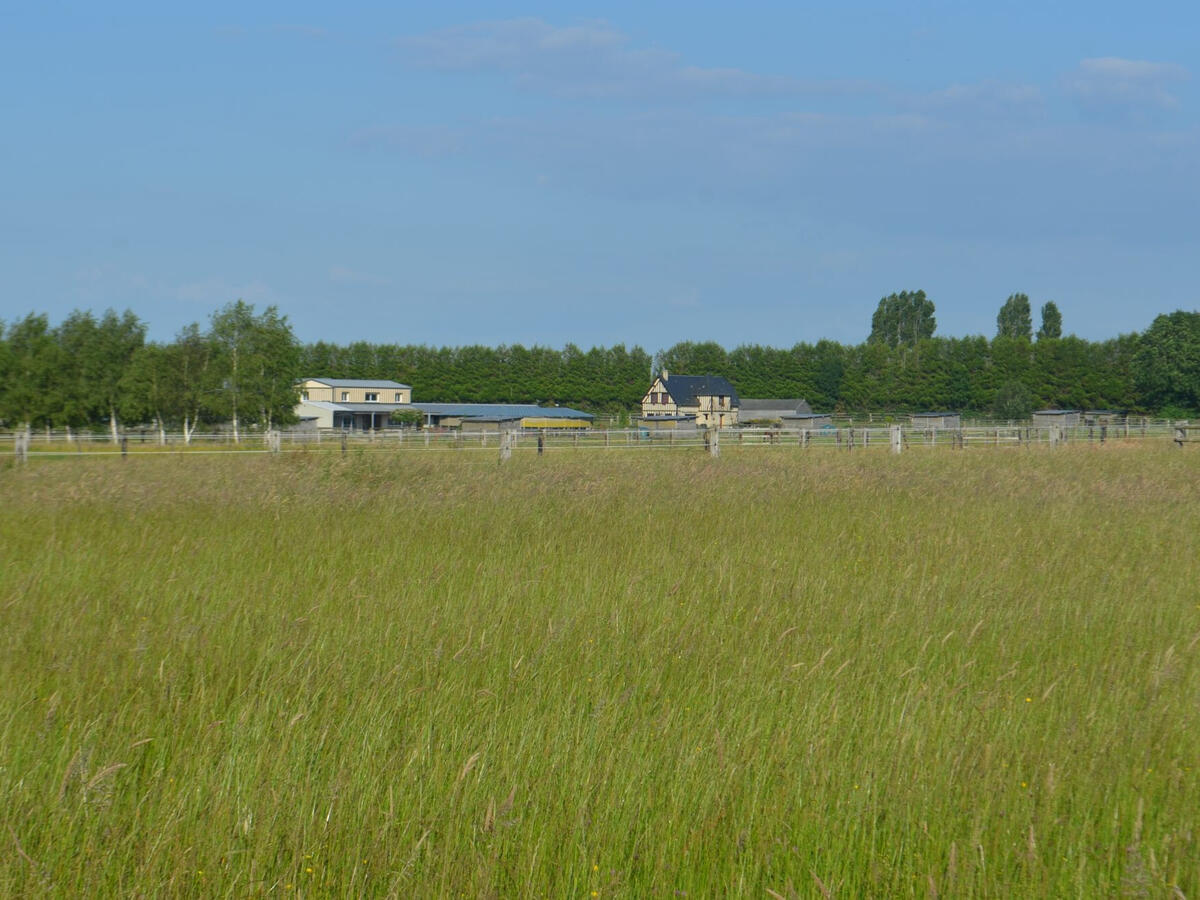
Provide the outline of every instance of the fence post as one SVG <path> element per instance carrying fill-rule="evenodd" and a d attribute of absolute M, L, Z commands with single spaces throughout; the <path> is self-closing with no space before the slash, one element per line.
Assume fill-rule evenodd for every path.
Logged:
<path fill-rule="evenodd" d="M 123 458 L 127 457 L 128 451 L 128 438 L 126 434 L 122 434 L 120 438 L 120 446 L 121 454 Z"/>
<path fill-rule="evenodd" d="M 899 455 L 902 451 L 902 446 L 901 429 L 899 425 L 891 425 L 890 430 L 891 453 Z"/>
<path fill-rule="evenodd" d="M 709 453 L 714 458 L 719 457 L 720 453 L 719 442 L 719 429 L 711 429 L 706 431 L 705 438 Z"/>
<path fill-rule="evenodd" d="M 14 451 L 17 462 L 23 464 L 28 462 L 28 453 L 30 440 L 28 431 L 20 430 L 14 436 Z"/>
<path fill-rule="evenodd" d="M 538 456 L 542 456 L 544 454 L 545 440 L 545 435 L 544 431 L 539 431 L 537 441 L 537 452 Z"/>
<path fill-rule="evenodd" d="M 281 449 L 281 433 L 277 430 L 271 429 L 266 432 L 266 441 L 268 450 L 273 453 L 279 453 Z"/>
<path fill-rule="evenodd" d="M 508 461 L 511 457 L 512 433 L 506 430 L 501 433 L 500 440 L 500 462 Z"/>
<path fill-rule="evenodd" d="M 347 435 L 344 430 L 341 435 L 341 452 L 343 457 L 347 456 L 348 448 L 348 440 Z"/>

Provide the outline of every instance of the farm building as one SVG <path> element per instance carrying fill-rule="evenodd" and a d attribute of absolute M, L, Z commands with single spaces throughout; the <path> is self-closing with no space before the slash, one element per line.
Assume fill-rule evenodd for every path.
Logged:
<path fill-rule="evenodd" d="M 664 369 L 654 381 L 642 402 L 642 413 L 640 421 L 643 426 L 653 425 L 655 420 L 665 421 L 670 417 L 691 418 L 696 426 L 721 428 L 737 424 L 740 401 L 736 390 L 728 380 L 720 376 L 708 375 L 699 376 L 671 375 Z"/>
<path fill-rule="evenodd" d="M 813 413 L 810 406 L 803 398 L 783 399 L 755 399 L 743 398 L 740 403 L 739 412 L 739 423 L 743 425 L 778 425 L 791 416 Z"/>
<path fill-rule="evenodd" d="M 300 400 L 295 410 L 302 428 L 315 428 L 357 430 L 372 430 L 388 427 L 392 410 L 407 408 L 411 402 L 411 386 L 388 380 L 305 378 L 298 385 Z"/>
<path fill-rule="evenodd" d="M 300 420 L 299 430 L 324 429 L 335 429 L 359 431 L 375 430 L 392 427 L 390 418 L 392 411 L 398 408 L 408 408 L 409 404 L 369 402 L 361 403 L 340 403 L 310 400 L 301 402 L 296 408 L 296 413 Z"/>
<path fill-rule="evenodd" d="M 925 412 L 912 414 L 910 419 L 913 427 L 917 429 L 930 430 L 961 429 L 961 416 L 954 412 Z"/>
<path fill-rule="evenodd" d="M 1032 415 L 1032 422 L 1034 426 L 1043 426 L 1056 425 L 1069 427 L 1080 424 L 1081 414 L 1079 410 L 1046 409 L 1035 411 Z"/>
<path fill-rule="evenodd" d="M 426 427 L 462 427 L 468 430 L 503 430 L 509 428 L 590 428 L 593 415 L 564 407 L 542 407 L 535 404 L 413 403 L 410 386 L 387 380 L 306 378 L 298 386 L 301 398 L 295 410 L 303 429 L 373 430 L 398 427 L 391 419 L 393 412 L 408 411 L 420 414 Z"/>
<path fill-rule="evenodd" d="M 411 402 L 412 396 L 411 386 L 388 380 L 338 379 L 328 379 L 308 378 L 301 381 L 299 386 L 301 402 L 314 401 L 353 403 L 375 403 L 406 404 Z"/>
<path fill-rule="evenodd" d="M 782 422 L 784 427 L 801 431 L 818 429 L 832 426 L 832 414 L 808 412 L 802 413 L 798 412 L 793 414 L 782 416 Z"/>
<path fill-rule="evenodd" d="M 406 408 L 423 414 L 426 427 L 459 427 L 467 431 L 482 430 L 500 430 L 501 423 L 516 428 L 549 429 L 584 429 L 590 427 L 594 417 L 590 414 L 565 407 L 544 407 L 533 404 L 434 403 L 414 403 Z"/>

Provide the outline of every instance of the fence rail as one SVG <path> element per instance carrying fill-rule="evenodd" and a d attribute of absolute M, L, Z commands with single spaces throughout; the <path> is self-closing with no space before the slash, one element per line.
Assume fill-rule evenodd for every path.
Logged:
<path fill-rule="evenodd" d="M 52 430 L 0 432 L 0 445 L 18 458 L 152 454 L 259 453 L 321 450 L 343 452 L 445 450 L 491 451 L 506 459 L 514 452 L 544 452 L 568 449 L 589 450 L 662 450 L 702 448 L 716 456 L 720 447 L 786 447 L 856 451 L 904 451 L 930 448 L 1007 447 L 1142 440 L 1177 441 L 1181 431 L 1191 439 L 1200 432 L 1189 423 L 1149 419 L 1114 425 L 1043 426 L 1023 425 L 973 425 L 955 429 L 916 428 L 910 425 L 839 426 L 810 430 L 754 427 L 722 430 L 718 435 L 699 429 L 655 430 L 645 428 L 593 429 L 569 432 L 554 429 L 480 432 L 427 429 L 392 429 L 369 432 L 317 431 L 275 431 L 242 433 L 236 443 L 230 433 L 177 433 L 142 430 L 124 432 L 114 441 L 110 435 Z"/>

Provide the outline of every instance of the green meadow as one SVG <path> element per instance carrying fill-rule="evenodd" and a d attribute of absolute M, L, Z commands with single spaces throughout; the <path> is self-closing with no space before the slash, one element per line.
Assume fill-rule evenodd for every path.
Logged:
<path fill-rule="evenodd" d="M 881 452 L 726 447 L 718 460 L 698 450 L 520 453 L 501 466 L 493 452 L 318 453 L 66 459 L 0 468 L 0 896 L 393 897 L 1195 897 L 1200 884 L 1200 453 L 1156 444 Z"/>

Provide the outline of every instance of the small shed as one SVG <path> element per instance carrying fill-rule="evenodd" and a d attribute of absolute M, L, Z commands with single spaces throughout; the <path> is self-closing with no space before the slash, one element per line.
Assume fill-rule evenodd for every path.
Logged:
<path fill-rule="evenodd" d="M 962 427 L 960 414 L 955 412 L 924 412 L 912 414 L 910 420 L 913 427 L 920 430 L 956 430 Z"/>
<path fill-rule="evenodd" d="M 1050 409 L 1035 411 L 1032 415 L 1032 424 L 1036 427 L 1055 425 L 1068 427 L 1080 424 L 1081 415 L 1080 410 Z"/>
<path fill-rule="evenodd" d="M 797 412 L 781 417 L 784 427 L 801 431 L 818 429 L 832 426 L 832 415 L 827 413 L 806 412 L 802 413 Z"/>

